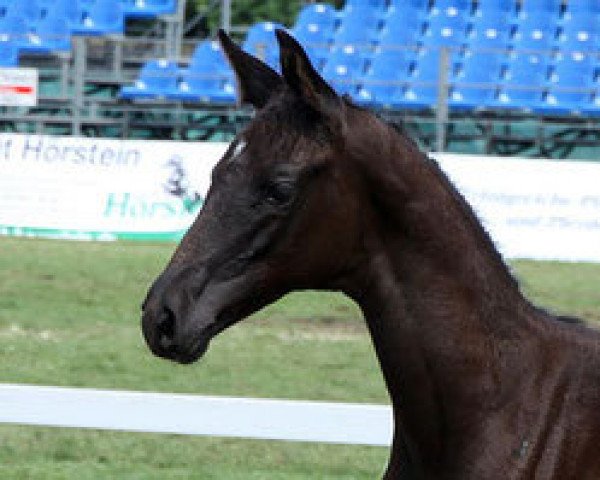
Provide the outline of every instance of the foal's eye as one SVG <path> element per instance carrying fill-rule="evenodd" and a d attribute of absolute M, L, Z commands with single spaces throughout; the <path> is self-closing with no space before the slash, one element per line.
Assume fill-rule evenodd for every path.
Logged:
<path fill-rule="evenodd" d="M 294 187 L 291 182 L 283 181 L 268 182 L 264 187 L 264 198 L 266 203 L 273 205 L 284 205 L 290 201 L 294 192 Z"/>

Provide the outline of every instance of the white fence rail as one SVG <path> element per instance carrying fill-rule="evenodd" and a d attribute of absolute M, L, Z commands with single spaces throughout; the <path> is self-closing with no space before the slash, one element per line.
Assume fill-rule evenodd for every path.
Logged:
<path fill-rule="evenodd" d="M 0 423 L 117 430 L 280 440 L 387 446 L 391 443 L 393 425 L 391 408 L 383 405 L 329 403 L 322 402 L 240 398 L 92 389 L 0 384 Z"/>

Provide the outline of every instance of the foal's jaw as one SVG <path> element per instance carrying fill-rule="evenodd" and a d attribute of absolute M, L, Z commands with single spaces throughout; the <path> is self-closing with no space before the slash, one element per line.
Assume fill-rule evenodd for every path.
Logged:
<path fill-rule="evenodd" d="M 145 339 L 152 352 L 157 356 L 185 364 L 192 363 L 201 358 L 206 351 L 212 338 L 230 326 L 242 319 L 254 310 L 254 306 L 259 300 L 259 296 L 253 296 L 250 288 L 254 283 L 246 274 L 221 282 L 208 280 L 196 295 L 186 293 L 194 289 L 175 282 L 167 284 L 160 278 L 151 289 L 148 298 L 143 307 L 142 328 Z M 198 280 L 188 276 L 186 280 Z"/>

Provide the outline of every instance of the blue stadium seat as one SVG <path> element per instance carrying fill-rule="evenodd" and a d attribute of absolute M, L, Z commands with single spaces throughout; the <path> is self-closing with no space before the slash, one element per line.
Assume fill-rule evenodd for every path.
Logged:
<path fill-rule="evenodd" d="M 39 18 L 40 10 L 37 0 L 0 0 L 0 17 L 6 16 L 13 17 L 20 17 L 24 18 L 26 22 L 35 21 Z"/>
<path fill-rule="evenodd" d="M 519 16 L 524 18 L 537 15 L 540 13 L 550 14 L 554 16 L 559 16 L 562 3 L 562 0 L 523 0 L 521 3 L 521 8 L 519 14 Z M 574 0 L 577 2 L 581 0 Z"/>
<path fill-rule="evenodd" d="M 71 33 L 69 25 L 67 21 L 56 13 L 52 13 L 39 20 L 32 25 L 32 30 L 27 37 L 27 43 L 21 47 L 23 51 L 31 53 L 48 54 L 59 51 L 64 52 L 71 50 Z"/>
<path fill-rule="evenodd" d="M 81 13 L 79 6 L 79 2 L 76 0 L 37 0 L 40 8 L 40 19 L 42 20 L 49 16 L 53 16 L 65 19 L 72 28 L 80 21 Z"/>
<path fill-rule="evenodd" d="M 19 47 L 28 43 L 28 35 L 29 31 L 27 23 L 23 17 L 10 15 L 0 16 L 0 42 L 9 42 L 13 43 Z"/>
<path fill-rule="evenodd" d="M 223 70 L 229 70 L 229 66 L 220 47 L 219 42 L 210 40 L 206 40 L 198 43 L 190 59 L 190 65 L 194 65 L 196 68 L 200 69 L 204 68 L 211 69 L 217 68 Z"/>
<path fill-rule="evenodd" d="M 168 99 L 186 102 L 194 102 L 228 104 L 234 104 L 236 99 L 233 75 L 222 53 L 218 41 L 204 41 L 199 44 L 195 50 L 188 68 L 179 71 L 179 80 L 174 90 L 166 93 Z"/>
<path fill-rule="evenodd" d="M 515 15 L 517 11 L 517 0 L 479 0 L 477 4 L 477 8 L 474 13 L 474 18 L 485 18 L 489 20 L 501 16 L 505 16 L 510 17 Z"/>
<path fill-rule="evenodd" d="M 438 86 L 440 74 L 440 50 L 437 48 L 426 50 L 422 50 L 416 57 L 410 73 L 406 80 L 406 84 L 394 98 L 394 103 L 404 108 L 412 108 L 419 109 L 430 108 L 436 105 L 438 94 Z M 449 72 L 454 69 L 454 65 L 457 61 L 456 56 L 451 56 Z"/>
<path fill-rule="evenodd" d="M 545 95 L 541 104 L 535 110 L 541 113 L 559 114 L 561 115 L 581 112 L 584 107 L 592 101 L 595 78 L 596 64 L 593 55 L 580 52 L 570 52 L 561 55 L 556 64 L 549 78 L 549 88 Z"/>
<path fill-rule="evenodd" d="M 363 74 L 364 66 L 364 57 L 358 49 L 352 45 L 336 45 L 333 49 L 322 71 L 323 77 L 341 94 L 346 94 L 355 95 L 358 87 L 358 79 Z"/>
<path fill-rule="evenodd" d="M 304 46 L 310 59 L 317 68 L 322 67 L 328 54 L 329 44 L 333 34 L 336 18 L 336 12 L 334 8 L 327 4 L 309 4 L 302 9 L 293 28 L 292 33 L 297 40 Z"/>
<path fill-rule="evenodd" d="M 429 13 L 432 17 L 438 15 L 445 14 L 449 16 L 454 16 L 455 12 L 461 16 L 470 15 L 471 11 L 472 4 L 471 0 L 435 0 Z"/>
<path fill-rule="evenodd" d="M 457 73 L 450 79 L 449 106 L 456 110 L 472 110 L 486 107 L 494 102 L 498 83 L 499 83 L 502 67 L 501 57 L 495 53 L 491 52 L 480 52 L 469 56 Z"/>
<path fill-rule="evenodd" d="M 396 9 L 405 10 L 411 9 L 419 11 L 422 15 L 426 15 L 429 4 L 429 0 L 389 0 L 389 5 L 388 10 L 391 11 Z"/>
<path fill-rule="evenodd" d="M 504 77 L 500 79 L 498 95 L 491 106 L 502 109 L 521 110 L 531 110 L 539 106 L 542 100 L 545 89 L 543 87 L 546 83 L 548 69 L 546 59 L 534 54 L 520 54 L 510 59 Z"/>
<path fill-rule="evenodd" d="M 372 38 L 378 27 L 384 13 L 383 9 L 375 8 L 356 2 L 356 4 L 346 4 L 339 15 L 339 25 L 334 34 L 333 40 L 335 44 L 340 45 L 352 44 L 357 45 L 366 46 Z"/>
<path fill-rule="evenodd" d="M 11 41 L 0 41 L 0 67 L 11 67 L 18 66 L 19 62 L 19 50 L 17 44 Z"/>
<path fill-rule="evenodd" d="M 81 21 L 72 28 L 72 33 L 80 35 L 98 36 L 109 35 L 122 35 L 124 32 L 124 17 L 120 0 L 95 0 L 88 5 L 83 4 L 81 11 Z"/>
<path fill-rule="evenodd" d="M 387 108 L 394 107 L 395 98 L 399 93 L 402 86 L 401 82 L 405 82 L 409 74 L 409 70 L 414 58 L 414 52 L 407 50 L 392 48 L 385 48 L 379 47 L 371 58 L 371 61 L 366 73 L 360 78 L 358 91 L 356 95 L 356 99 L 358 103 L 366 105 L 379 106 Z"/>
<path fill-rule="evenodd" d="M 567 15 L 575 14 L 576 15 L 580 14 L 584 14 L 600 15 L 600 3 L 596 0 L 570 0 L 567 4 Z"/>
<path fill-rule="evenodd" d="M 384 19 L 383 26 L 376 34 L 374 38 L 378 44 L 385 45 L 413 45 L 418 40 L 422 33 L 424 22 L 424 17 L 419 9 L 407 7 L 399 8 L 393 5 Z"/>
<path fill-rule="evenodd" d="M 473 23 L 467 37 L 467 44 L 468 48 L 473 50 L 490 49 L 502 50 L 507 49 L 511 36 L 511 26 L 506 16 L 499 15 L 498 17 L 494 18 L 486 16 L 479 19 Z"/>
<path fill-rule="evenodd" d="M 306 26 L 314 24 L 322 26 L 326 29 L 333 29 L 335 22 L 337 13 L 335 9 L 332 5 L 321 3 L 307 4 L 300 10 L 295 23 L 294 28 Z"/>
<path fill-rule="evenodd" d="M 422 37 L 423 44 L 430 46 L 458 46 L 464 44 L 467 24 L 467 16 L 468 9 L 461 9 L 456 6 L 451 6 L 441 10 L 437 10 L 436 13 L 432 13 L 428 18 L 426 30 Z M 461 5 L 457 1 L 456 5 Z"/>
<path fill-rule="evenodd" d="M 566 50 L 591 51 L 597 49 L 600 45 L 600 20 L 597 16 L 588 14 L 578 13 L 569 17 L 562 25 L 561 33 L 559 39 L 561 45 L 561 49 Z"/>
<path fill-rule="evenodd" d="M 177 0 L 120 0 L 123 6 L 123 13 L 126 17 L 137 18 L 153 18 L 164 15 L 175 14 L 177 7 Z"/>
<path fill-rule="evenodd" d="M 175 90 L 171 90 L 165 95 L 168 99 L 185 102 L 215 103 L 233 105 L 236 101 L 236 94 L 233 76 L 225 72 L 198 70 L 191 67 L 189 69 L 181 73 L 181 78 Z"/>
<path fill-rule="evenodd" d="M 541 56 L 543 51 L 547 51 L 552 48 L 556 38 L 557 28 L 557 18 L 546 13 L 539 13 L 534 16 L 529 16 L 521 21 L 517 26 L 517 30 L 512 40 L 512 44 L 516 50 L 532 50 L 539 51 Z"/>
<path fill-rule="evenodd" d="M 285 28 L 283 25 L 272 22 L 261 22 L 252 26 L 248 31 L 242 46 L 245 51 L 260 58 L 273 68 L 279 70 L 279 50 L 275 34 L 275 30 L 281 28 Z"/>
<path fill-rule="evenodd" d="M 356 7 L 363 8 L 363 7 L 379 9 L 386 7 L 386 0 L 346 0 L 345 7 L 351 6 L 352 7 Z"/>
<path fill-rule="evenodd" d="M 124 99 L 144 99 L 163 98 L 175 91 L 177 88 L 179 69 L 176 62 L 164 60 L 153 60 L 144 64 L 140 72 L 138 79 L 133 86 L 126 86 L 121 88 L 120 97 Z"/>

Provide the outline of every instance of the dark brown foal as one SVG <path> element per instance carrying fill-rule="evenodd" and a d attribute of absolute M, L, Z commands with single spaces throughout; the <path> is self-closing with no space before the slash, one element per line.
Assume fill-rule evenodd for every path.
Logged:
<path fill-rule="evenodd" d="M 472 210 L 435 163 L 419 151 L 412 142 L 368 112 L 342 98 L 318 75 L 300 46 L 286 33 L 279 30 L 282 76 L 240 49 L 221 31 L 220 40 L 237 77 L 241 101 L 256 106 L 256 117 L 237 137 L 216 168 L 204 208 L 177 249 L 169 265 L 153 285 L 144 304 L 143 331 L 150 348 L 157 355 L 184 363 L 196 361 L 205 351 L 213 336 L 290 291 L 309 288 L 343 291 L 362 307 L 389 391 L 395 414 L 395 438 L 385 479 L 442 479 L 471 480 L 543 479 L 566 480 L 600 479 L 600 334 L 579 324 L 563 321 L 533 306 L 524 296 Z"/>

